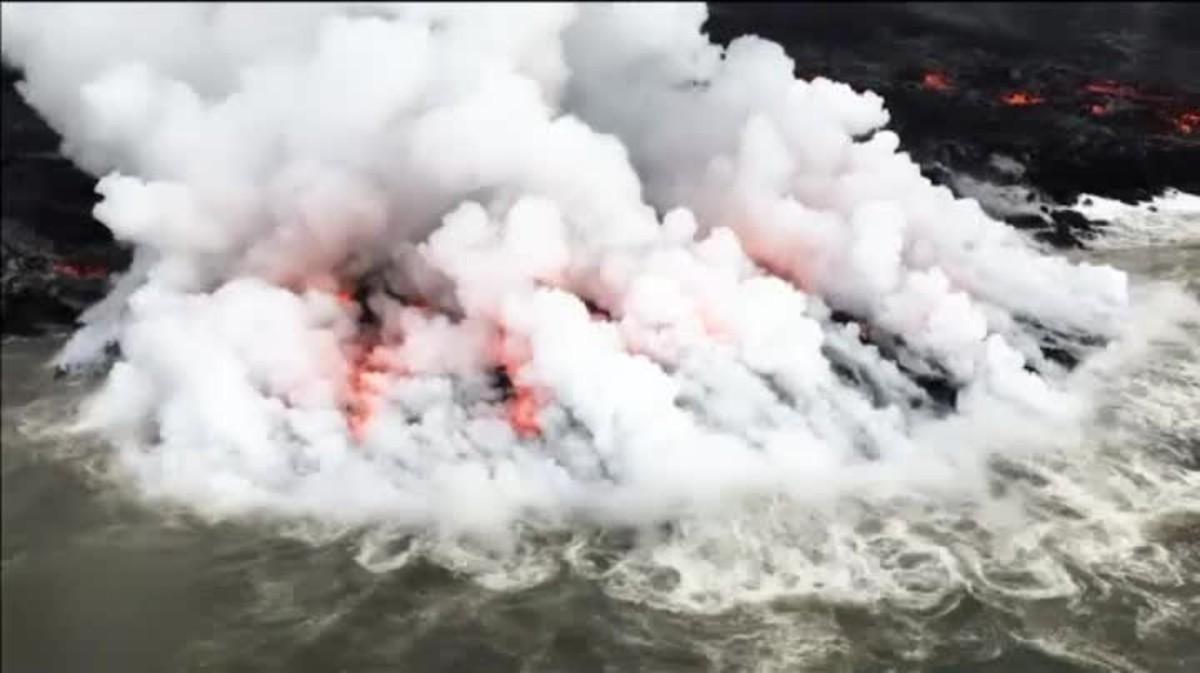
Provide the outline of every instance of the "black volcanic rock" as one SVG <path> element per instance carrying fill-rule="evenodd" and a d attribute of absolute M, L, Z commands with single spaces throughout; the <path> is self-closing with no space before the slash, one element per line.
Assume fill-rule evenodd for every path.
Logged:
<path fill-rule="evenodd" d="M 937 3 L 749 3 L 711 6 L 708 28 L 713 38 L 724 41 L 753 32 L 782 44 L 803 77 L 824 76 L 883 95 L 905 148 L 921 165 L 941 164 L 949 171 L 985 174 L 990 154 L 1002 154 L 1019 160 L 1026 168 L 1025 179 L 1057 203 L 1070 203 L 1084 191 L 1129 201 L 1143 200 L 1169 186 L 1192 192 L 1200 189 L 1200 127 L 1185 133 L 1175 119 L 1186 111 L 1200 111 L 1200 42 L 1185 26 L 1200 26 L 1200 8 L 1184 4 L 1088 5 Z M 1013 92 L 1027 92 L 1043 99 L 1035 105 L 1015 106 L 1002 102 Z M 930 88 L 923 79 L 933 72 L 946 88 Z"/>
<path fill-rule="evenodd" d="M 1007 217 L 1005 220 L 1008 224 L 1018 229 L 1025 230 L 1039 230 L 1048 228 L 1052 225 L 1046 218 L 1039 214 L 1020 214 Z"/>
<path fill-rule="evenodd" d="M 64 244 L 43 237 L 18 220 L 5 217 L 0 224 L 0 245 L 4 254 L 0 272 L 0 311 L 3 315 L 5 333 L 22 334 L 36 334 L 55 327 L 70 324 L 81 311 L 102 296 L 109 289 L 108 269 L 127 263 L 120 251 L 114 247 L 93 249 L 86 256 L 75 252 L 67 262 L 56 255 L 54 250 L 62 248 Z"/>
<path fill-rule="evenodd" d="M 106 293 L 109 273 L 128 266 L 129 252 L 115 244 L 108 230 L 92 218 L 91 210 L 96 200 L 93 178 L 81 172 L 58 153 L 59 138 L 20 98 L 13 87 L 18 74 L 6 67 L 3 72 L 3 118 L 0 127 L 3 188 L 0 197 L 3 213 L 0 219 L 0 314 L 5 334 L 34 334 L 72 323 L 81 311 Z"/>

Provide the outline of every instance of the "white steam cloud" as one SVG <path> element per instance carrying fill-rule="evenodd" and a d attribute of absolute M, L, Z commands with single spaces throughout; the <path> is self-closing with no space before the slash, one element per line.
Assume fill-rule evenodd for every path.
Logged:
<path fill-rule="evenodd" d="M 1128 301 L 1125 274 L 1044 254 L 1017 233 L 922 177 L 891 131 L 882 99 L 824 79 L 799 80 L 780 46 L 752 36 L 715 46 L 703 32 L 704 5 L 423 5 L 352 3 L 335 5 L 4 5 L 3 56 L 24 71 L 23 95 L 64 137 L 64 152 L 100 179 L 95 217 L 136 250 L 135 263 L 61 354 L 64 365 L 94 361 L 113 340 L 121 353 L 82 423 L 106 436 L 143 490 L 223 515 L 263 512 L 356 524 L 375 522 L 504 539 L 515 524 L 551 528 L 576 522 L 635 523 L 732 506 L 746 497 L 818 498 L 840 492 L 974 489 L 986 457 L 1040 435 L 1068 436 L 1078 428 L 1089 400 L 1082 382 L 1042 354 L 1039 339 L 1119 336 Z M 960 391 L 953 409 L 939 411 L 913 376 L 938 376 Z M 859 324 L 832 320 L 833 309 L 855 316 Z"/>

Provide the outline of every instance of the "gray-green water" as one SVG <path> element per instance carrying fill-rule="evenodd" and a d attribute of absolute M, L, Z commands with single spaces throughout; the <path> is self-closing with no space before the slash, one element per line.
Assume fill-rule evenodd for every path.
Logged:
<path fill-rule="evenodd" d="M 1200 398 L 1194 369 L 1200 346 L 1192 342 L 1158 350 L 1140 372 L 1121 382 L 1112 413 L 1126 432 L 1071 463 L 1079 471 L 1086 497 L 1046 485 L 1067 468 L 1053 463 L 1009 478 L 1028 485 L 1029 505 L 1039 528 L 1036 547 L 1019 549 L 1008 562 L 950 554 L 963 577 L 925 606 L 888 600 L 850 601 L 818 592 L 707 614 L 671 610 L 612 591 L 603 576 L 562 568 L 531 588 L 495 591 L 430 560 L 414 560 L 395 569 L 369 571 L 361 562 L 361 537 L 351 534 L 318 543 L 305 542 L 267 522 L 207 522 L 144 504 L 119 484 L 102 477 L 104 450 L 33 430 L 53 419 L 66 420 L 83 384 L 53 380 L 43 365 L 58 342 L 52 339 L 10 340 L 3 343 L 3 669 L 6 673 L 214 671 L 364 672 L 387 671 L 681 671 L 971 671 L 998 672 L 1134 671 L 1188 673 L 1200 670 L 1200 479 Z M 1144 276 L 1200 286 L 1200 248 L 1175 247 L 1106 252 L 1102 259 Z M 929 532 L 929 539 L 954 537 L 957 527 Z M 1051 591 L 1048 576 L 1071 591 Z M 592 552 L 619 554 L 596 542 Z M 1131 496 L 1114 484 L 1134 483 Z"/>

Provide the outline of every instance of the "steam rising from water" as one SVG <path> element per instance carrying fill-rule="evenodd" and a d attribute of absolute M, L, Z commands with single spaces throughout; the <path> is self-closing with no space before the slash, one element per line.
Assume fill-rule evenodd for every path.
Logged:
<path fill-rule="evenodd" d="M 675 583 L 723 576 L 743 594 L 801 590 L 796 581 L 858 590 L 874 564 L 916 558 L 894 580 L 944 586 L 951 570 L 938 546 L 892 529 L 938 502 L 940 517 L 967 507 L 1004 508 L 987 495 L 994 464 L 1078 444 L 1098 386 L 1135 337 L 1125 274 L 1043 254 L 1020 235 L 922 177 L 891 131 L 881 98 L 823 79 L 797 80 L 781 47 L 753 36 L 714 46 L 702 32 L 703 5 L 5 5 L 3 55 L 25 70 L 24 95 L 65 138 L 64 151 L 99 179 L 96 217 L 136 250 L 134 264 L 59 356 L 68 367 L 97 360 L 109 341 L 121 352 L 79 424 L 111 441 L 119 465 L 144 491 L 215 516 L 260 514 L 374 528 L 363 562 L 397 557 L 371 541 L 419 531 L 449 563 L 469 566 L 462 538 L 507 550 L 536 575 L 525 537 L 595 525 L 650 531 L 661 521 L 677 523 L 641 562 L 676 568 L 678 558 L 704 559 L 712 573 L 676 576 Z M 916 377 L 940 378 L 959 391 L 952 408 L 940 408 Z M 1048 340 L 1085 358 L 1073 373 L 1042 353 Z M 826 525 L 849 501 L 869 509 L 852 524 Z M 836 578 L 771 568 L 836 568 Z M 915 545 L 870 551 L 871 539 Z M 809 557 L 819 548 L 836 550 L 837 559 Z M 604 561 L 578 556 L 579 566 L 602 568 Z"/>

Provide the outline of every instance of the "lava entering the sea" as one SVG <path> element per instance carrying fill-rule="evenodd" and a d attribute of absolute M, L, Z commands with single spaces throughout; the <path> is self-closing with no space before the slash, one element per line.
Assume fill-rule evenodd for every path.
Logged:
<path fill-rule="evenodd" d="M 502 380 L 502 388 L 508 389 L 507 417 L 511 427 L 518 437 L 525 439 L 535 438 L 541 435 L 541 426 L 538 417 L 540 406 L 536 391 L 533 386 L 523 383 L 520 376 L 520 371 L 529 358 L 527 346 L 501 328 L 496 335 L 491 345 L 492 357 L 499 363 Z"/>

